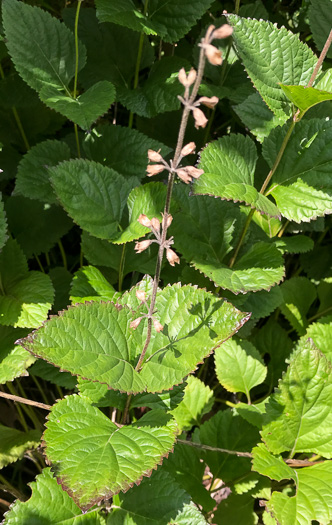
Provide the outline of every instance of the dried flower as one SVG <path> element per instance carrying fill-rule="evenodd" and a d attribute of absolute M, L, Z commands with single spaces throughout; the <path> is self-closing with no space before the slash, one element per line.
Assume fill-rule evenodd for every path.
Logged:
<path fill-rule="evenodd" d="M 153 150 L 149 149 L 148 152 L 148 157 L 149 161 L 154 162 L 161 162 L 163 161 L 163 157 L 161 156 L 159 152 L 160 150 L 157 152 Z"/>
<path fill-rule="evenodd" d="M 167 228 L 171 225 L 173 218 L 171 214 L 167 214 L 167 218 L 166 225 Z M 164 218 L 164 214 L 162 213 L 163 218 Z"/>
<path fill-rule="evenodd" d="M 179 70 L 178 78 L 181 84 L 185 87 L 190 87 L 195 81 L 197 75 L 196 71 L 192 68 L 188 74 L 188 77 L 187 75 L 184 68 L 181 68 L 180 72 Z"/>
<path fill-rule="evenodd" d="M 162 164 L 156 164 L 154 165 L 148 165 L 147 168 L 147 176 L 149 176 L 150 177 L 160 173 L 164 170 L 165 170 L 165 166 Z"/>
<path fill-rule="evenodd" d="M 153 240 L 142 240 L 144 241 L 136 242 L 135 247 L 136 252 L 139 253 L 143 252 L 145 250 L 151 245 L 152 241 Z"/>
<path fill-rule="evenodd" d="M 138 327 L 143 317 L 140 317 L 136 319 L 130 323 L 130 328 L 135 329 Z"/>
<path fill-rule="evenodd" d="M 140 214 L 139 219 L 138 217 L 138 222 L 144 226 L 150 228 L 151 226 L 151 222 L 149 218 L 145 215 L 144 214 Z"/>
<path fill-rule="evenodd" d="M 218 97 L 214 96 L 213 97 L 209 97 L 203 96 L 204 97 L 200 97 L 197 102 L 204 105 L 209 108 L 212 109 L 219 101 Z"/>
<path fill-rule="evenodd" d="M 233 29 L 230 25 L 226 24 L 225 24 L 220 27 L 214 30 L 212 34 L 212 39 L 222 39 L 227 38 L 232 35 L 233 31 Z"/>
<path fill-rule="evenodd" d="M 200 177 L 204 172 L 204 170 L 196 168 L 197 167 L 191 166 L 186 166 L 185 169 L 190 176 L 196 179 Z"/>
<path fill-rule="evenodd" d="M 161 332 L 163 330 L 163 326 L 157 319 L 153 318 L 153 323 L 154 327 L 157 332 Z"/>
<path fill-rule="evenodd" d="M 155 217 L 151 219 L 151 225 L 158 233 L 160 230 L 160 221 L 156 218 Z"/>
<path fill-rule="evenodd" d="M 185 168 L 180 168 L 176 170 L 176 172 L 178 176 L 181 180 L 187 184 L 189 184 L 192 180 L 192 178 Z"/>
<path fill-rule="evenodd" d="M 179 264 L 180 263 L 180 259 L 178 256 L 172 249 L 168 248 L 166 251 L 166 256 L 171 266 L 175 266 L 175 263 Z"/>
<path fill-rule="evenodd" d="M 207 124 L 208 120 L 204 114 L 203 111 L 198 108 L 195 107 L 193 110 L 193 116 L 195 120 L 195 128 L 197 129 L 200 127 L 205 128 L 206 124 Z"/>
<path fill-rule="evenodd" d="M 182 157 L 186 156 L 195 152 L 196 146 L 194 142 L 191 142 L 189 143 L 183 147 L 181 151 L 181 155 Z"/>
<path fill-rule="evenodd" d="M 136 290 L 136 296 L 140 301 L 145 302 L 146 300 L 146 292 L 145 292 L 142 290 Z"/>
<path fill-rule="evenodd" d="M 205 51 L 205 55 L 209 62 L 213 65 L 221 65 L 222 63 L 222 55 L 220 51 L 214 46 L 210 44 L 205 44 L 204 47 Z"/>

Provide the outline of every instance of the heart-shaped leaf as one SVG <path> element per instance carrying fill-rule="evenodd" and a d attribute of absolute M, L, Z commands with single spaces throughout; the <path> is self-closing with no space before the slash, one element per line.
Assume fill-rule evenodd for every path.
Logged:
<path fill-rule="evenodd" d="M 52 468 L 60 484 L 83 510 L 87 510 L 100 500 L 110 497 L 120 491 L 125 491 L 144 476 L 148 476 L 151 472 L 173 448 L 177 428 L 174 420 L 162 410 L 150 411 L 136 423 L 120 427 L 110 421 L 101 411 L 94 407 L 84 397 L 73 395 L 62 400 L 52 407 L 48 417 L 47 429 L 44 434 L 47 458 L 52 464 Z"/>
<path fill-rule="evenodd" d="M 20 342 L 23 347 L 63 369 L 87 379 L 107 384 L 110 388 L 133 393 L 146 391 L 153 392 L 169 389 L 182 382 L 184 377 L 195 370 L 200 362 L 224 341 L 237 331 L 251 315 L 242 313 L 228 303 L 221 300 L 209 293 L 191 286 L 181 286 L 177 284 L 169 287 L 157 293 L 156 307 L 159 320 L 164 327 L 162 332 L 153 331 L 142 370 L 139 374 L 135 368 L 145 343 L 147 334 L 147 323 L 143 319 L 136 330 L 130 329 L 130 323 L 144 313 L 144 308 L 135 313 L 126 306 L 109 303 L 88 303 L 72 307 L 47 322 L 42 327 Z M 122 303 L 131 301 L 129 293 L 121 299 Z M 139 301 L 135 298 L 135 288 L 131 292 L 139 306 Z"/>

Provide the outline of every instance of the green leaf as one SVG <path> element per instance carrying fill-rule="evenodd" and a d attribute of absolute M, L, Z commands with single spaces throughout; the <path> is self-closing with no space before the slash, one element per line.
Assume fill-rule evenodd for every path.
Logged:
<path fill-rule="evenodd" d="M 36 91 L 40 91 L 45 86 L 50 86 L 68 91 L 68 85 L 75 72 L 75 42 L 73 33 L 62 23 L 47 12 L 37 7 L 33 7 L 17 0 L 5 0 L 2 7 L 4 28 L 7 41 L 7 48 L 17 70 L 25 82 Z M 79 42 L 78 54 L 79 54 L 78 70 L 82 69 L 85 64 L 85 47 Z"/>
<path fill-rule="evenodd" d="M 189 70 L 191 65 L 185 59 L 175 56 L 173 57 L 164 57 L 155 63 L 151 69 L 148 78 L 142 87 L 132 89 L 121 87 L 117 88 L 117 96 L 122 105 L 132 112 L 143 117 L 151 118 L 165 112 L 174 111 L 180 109 L 180 102 L 177 97 L 183 95 L 183 87 L 178 78 L 178 72 L 183 67 Z"/>
<path fill-rule="evenodd" d="M 312 324 L 308 327 L 306 332 L 304 336 L 299 340 L 299 345 L 302 346 L 309 337 L 313 341 L 315 345 L 325 356 L 332 364 L 332 348 L 331 344 L 332 338 L 332 317 L 330 316 L 328 317 L 322 318 L 318 321 Z"/>
<path fill-rule="evenodd" d="M 65 388 L 69 390 L 73 390 L 77 383 L 77 378 L 69 373 L 60 371 L 60 370 L 51 364 L 45 361 L 38 359 L 32 366 L 29 370 L 29 375 L 34 375 L 61 387 Z"/>
<path fill-rule="evenodd" d="M 239 308 L 243 311 L 251 312 L 251 319 L 259 319 L 263 317 L 266 317 L 272 313 L 283 301 L 283 297 L 279 287 L 276 286 L 267 291 L 250 292 L 244 295 L 225 294 L 226 298 L 235 306 Z"/>
<path fill-rule="evenodd" d="M 247 136 L 232 134 L 223 137 L 216 141 L 209 144 L 202 152 L 199 167 L 205 171 L 194 184 L 194 193 L 220 197 L 223 199 L 243 202 L 259 212 L 280 218 L 279 212 L 275 205 L 268 199 L 258 192 L 254 186 L 254 173 L 257 160 L 257 152 L 254 142 Z"/>
<path fill-rule="evenodd" d="M 127 203 L 129 217 L 128 218 L 129 225 L 111 241 L 118 244 L 126 243 L 139 238 L 151 232 L 150 228 L 144 226 L 138 222 L 138 218 L 142 213 L 151 219 L 155 217 L 162 221 L 161 209 L 164 209 L 164 205 L 167 193 L 167 187 L 160 182 L 151 182 L 151 183 L 136 187 L 130 192 Z"/>
<path fill-rule="evenodd" d="M 281 84 L 280 86 L 287 97 L 292 103 L 304 113 L 305 112 L 312 107 L 320 103 L 328 100 L 332 100 L 332 93 L 326 91 L 322 91 L 312 87 L 300 86 L 295 85 L 293 86 Z"/>
<path fill-rule="evenodd" d="M 331 462 L 325 462 L 321 464 L 296 470 L 297 484 L 296 496 L 290 497 L 284 493 L 274 492 L 269 502 L 267 502 L 267 509 L 273 514 L 280 525 L 311 525 L 313 520 L 318 522 L 323 525 L 328 525 L 332 517 L 332 500 L 330 487 L 332 483 L 332 475 Z"/>
<path fill-rule="evenodd" d="M 282 375 L 282 372 L 287 369 L 286 360 L 290 355 L 293 343 L 285 330 L 271 317 L 264 326 L 258 330 L 252 339 L 253 343 L 264 357 L 266 353 L 269 355 L 268 372 L 265 382 L 269 386 L 271 392 L 275 386 Z"/>
<path fill-rule="evenodd" d="M 236 412 L 244 419 L 249 423 L 261 429 L 263 422 L 263 416 L 265 413 L 265 405 L 267 400 L 266 398 L 263 402 L 250 405 L 245 403 L 240 402 L 236 406 Z"/>
<path fill-rule="evenodd" d="M 62 161 L 70 159 L 70 149 L 66 143 L 55 140 L 46 140 L 32 147 L 24 156 L 20 162 L 18 168 L 14 195 L 22 195 L 31 199 L 37 199 L 45 203 L 54 204 L 57 200 L 49 180 L 49 173 L 48 168 L 56 165 Z"/>
<path fill-rule="evenodd" d="M 15 327 L 22 327 L 37 328 L 47 318 L 47 314 L 53 302 L 54 292 L 50 277 L 40 272 L 33 271 L 29 272 L 27 268 L 27 264 L 24 255 L 16 241 L 10 239 L 0 254 L 0 324 L 5 325 L 12 325 Z"/>
<path fill-rule="evenodd" d="M 65 116 L 84 130 L 89 130 L 91 126 L 96 120 L 107 112 L 115 99 L 115 89 L 112 83 L 105 81 L 99 81 L 75 99 L 71 96 L 62 92 L 58 89 L 51 86 L 47 86 L 43 87 L 40 93 L 40 98 L 46 105 Z"/>
<path fill-rule="evenodd" d="M 47 457 L 50 462 L 59 482 L 83 510 L 87 510 L 100 500 L 109 498 L 121 490 L 125 491 L 150 473 L 172 449 L 175 439 L 176 425 L 173 419 L 162 411 L 152 411 L 142 417 L 138 422 L 120 428 L 109 420 L 106 416 L 82 397 L 73 395 L 62 400 L 52 407 L 44 436 Z"/>
<path fill-rule="evenodd" d="M 262 0 L 257 0 L 254 2 L 246 5 L 242 5 L 240 8 L 239 13 L 241 17 L 250 17 L 252 18 L 268 20 L 269 16 L 269 15 L 266 9 L 263 4 Z"/>
<path fill-rule="evenodd" d="M 148 15 L 137 10 L 136 6 L 132 0 L 115 0 L 111 4 L 105 0 L 96 0 L 97 14 L 100 21 L 105 22 L 112 22 L 132 29 L 140 32 L 144 31 L 147 34 L 156 34 L 162 37 L 165 42 L 175 42 L 184 37 L 201 17 L 211 6 L 213 0 L 170 0 L 161 4 L 158 0 L 150 0 L 149 5 Z"/>
<path fill-rule="evenodd" d="M 154 243 L 146 250 L 138 256 L 134 249 L 135 243 L 127 243 L 123 245 L 117 245 L 105 240 L 90 236 L 87 232 L 83 232 L 82 237 L 82 248 L 84 255 L 89 262 L 95 265 L 109 267 L 115 270 L 119 273 L 122 271 L 122 275 L 125 276 L 129 273 L 137 270 L 143 274 L 154 274 L 156 259 L 158 250 L 158 246 Z"/>
<path fill-rule="evenodd" d="M 320 51 L 322 50 L 331 30 L 332 23 L 331 4 L 331 0 L 311 0 L 308 12 L 309 16 L 309 23 L 311 31 L 312 31 L 314 40 L 317 46 Z M 332 51 L 330 48 L 327 53 L 327 57 L 332 58 Z"/>
<path fill-rule="evenodd" d="M 122 411 L 124 410 L 127 402 L 127 395 L 119 392 L 108 389 L 107 385 L 78 378 L 77 387 L 81 395 L 89 399 L 93 406 L 98 407 L 114 407 L 119 409 Z"/>
<path fill-rule="evenodd" d="M 267 374 L 267 370 L 259 353 L 253 345 L 249 341 L 241 340 L 229 339 L 215 351 L 215 364 L 217 377 L 222 386 L 231 392 L 241 392 L 245 394 L 250 401 L 250 390 L 263 382 Z"/>
<path fill-rule="evenodd" d="M 306 316 L 312 304 L 317 297 L 315 285 L 305 277 L 293 277 L 284 282 L 280 287 L 283 297 L 283 304 L 281 304 L 280 308 L 283 314 L 288 320 L 299 335 L 304 335 L 308 322 Z"/>
<path fill-rule="evenodd" d="M 139 486 L 124 494 L 119 495 L 117 508 L 113 510 L 109 518 L 108 525 L 125 525 L 129 523 L 133 525 L 162 525 L 175 524 L 184 525 L 190 523 L 194 525 L 205 525 L 207 523 L 203 516 L 195 506 L 191 504 L 190 497 L 180 486 L 169 473 L 163 469 L 152 473 L 151 477 L 142 481 Z"/>
<path fill-rule="evenodd" d="M 27 330 L 10 327 L 6 327 L 0 326 L 0 384 L 4 384 L 8 381 L 13 381 L 14 378 L 27 375 L 26 369 L 35 361 L 34 357 L 20 346 L 15 344 L 18 339 L 27 335 Z"/>
<path fill-rule="evenodd" d="M 214 402 L 213 392 L 209 387 L 204 385 L 198 378 L 191 376 L 190 375 L 187 381 L 187 385 L 184 390 L 184 397 L 175 409 L 170 412 L 175 419 L 179 427 L 179 431 L 190 430 L 195 425 L 199 425 L 201 420 L 202 416 L 210 411 Z"/>
<path fill-rule="evenodd" d="M 290 451 L 290 457 L 299 452 L 314 452 L 328 458 L 332 456 L 332 435 L 331 426 L 332 413 L 330 409 L 331 389 L 331 366 L 323 354 L 316 349 L 313 344 L 308 341 L 300 345 L 291 359 L 287 371 L 279 383 L 278 391 L 270 397 L 269 402 L 266 406 L 266 418 L 262 433 L 262 437 L 270 451 L 277 454 L 286 451 Z"/>
<path fill-rule="evenodd" d="M 227 498 L 221 501 L 214 516 L 216 523 L 224 523 L 228 525 L 256 525 L 258 522 L 258 517 L 254 510 L 254 500 L 250 493 L 247 493 L 243 495 L 238 495 L 232 492 Z"/>
<path fill-rule="evenodd" d="M 274 245 L 261 242 L 256 243 L 241 257 L 237 260 L 232 269 L 227 266 L 228 254 L 236 244 L 237 238 L 243 226 L 243 218 L 238 209 L 228 203 L 204 196 L 189 197 L 184 191 L 175 196 L 179 203 L 180 210 L 174 214 L 174 219 L 169 232 L 174 236 L 176 249 L 197 269 L 202 272 L 217 285 L 234 293 L 253 291 L 270 288 L 284 278 L 283 257 Z"/>
<path fill-rule="evenodd" d="M 256 137 L 259 142 L 263 142 L 265 139 L 275 127 L 283 125 L 287 119 L 287 115 L 275 115 L 265 103 L 258 92 L 255 92 L 248 97 L 241 103 L 232 108 L 242 121 L 245 126 L 249 128 L 252 134 Z"/>
<path fill-rule="evenodd" d="M 8 198 L 6 202 L 5 207 L 8 219 L 9 229 L 29 260 L 33 256 L 48 252 L 74 225 L 63 209 L 58 206 L 40 203 L 22 196 L 14 196 Z"/>
<path fill-rule="evenodd" d="M 165 470 L 171 474 L 174 479 L 183 489 L 189 493 L 196 504 L 202 506 L 204 511 L 207 512 L 211 511 L 215 505 L 215 501 L 202 483 L 203 477 L 204 477 L 205 465 L 200 459 L 200 454 L 197 448 L 179 443 L 174 446 L 174 450 L 163 463 L 162 470 Z"/>
<path fill-rule="evenodd" d="M 279 238 L 275 241 L 275 245 L 284 253 L 305 253 L 314 249 L 314 241 L 309 237 L 300 234 L 285 237 Z"/>
<path fill-rule="evenodd" d="M 70 291 L 70 299 L 72 303 L 82 303 L 90 301 L 116 301 L 117 297 L 120 295 L 97 268 L 93 266 L 86 266 L 81 268 L 75 273 Z"/>
<path fill-rule="evenodd" d="M 153 392 L 169 389 L 182 382 L 184 377 L 195 370 L 199 363 L 226 339 L 236 332 L 248 320 L 248 314 L 243 314 L 227 303 L 202 290 L 189 286 L 182 287 L 178 284 L 166 288 L 157 294 L 156 305 L 158 318 L 164 327 L 164 331 L 159 333 L 154 331 L 146 355 L 146 361 L 140 373 L 134 370 L 146 340 L 147 323 L 143 320 L 135 331 L 129 327 L 130 322 L 144 313 L 144 309 L 138 310 L 140 304 L 135 295 L 135 288 L 130 292 L 135 298 L 137 310 L 135 314 L 126 306 L 116 306 L 111 303 L 89 303 L 70 308 L 50 320 L 40 329 L 21 341 L 22 346 L 39 356 L 72 373 L 94 381 L 108 384 L 111 388 L 132 393 L 138 393 L 146 390 Z M 128 295 L 124 294 L 121 300 L 123 304 L 130 304 Z"/>
<path fill-rule="evenodd" d="M 254 85 L 266 103 L 277 117 L 282 119 L 291 115 L 291 108 L 279 84 L 303 85 L 307 84 L 317 62 L 317 58 L 308 46 L 300 41 L 297 35 L 292 33 L 283 27 L 279 29 L 270 22 L 241 18 L 235 15 L 228 15 L 229 22 L 234 28 L 233 36 L 236 49 Z"/>
<path fill-rule="evenodd" d="M 258 429 L 251 425 L 240 416 L 230 409 L 224 411 L 220 411 L 198 429 L 194 432 L 194 441 L 214 447 L 246 452 L 251 451 L 252 447 L 257 444 L 259 438 Z M 200 451 L 202 457 L 208 465 L 214 477 L 223 480 L 226 485 L 249 473 L 251 469 L 249 458 L 239 457 L 226 453 L 207 451 Z"/>
<path fill-rule="evenodd" d="M 165 157 L 172 149 L 134 129 L 127 128 L 116 125 L 107 125 L 103 124 L 95 128 L 91 134 L 87 135 L 83 145 L 84 150 L 88 158 L 101 163 L 115 170 L 122 175 L 126 177 L 135 177 L 142 180 L 146 175 L 146 169 L 148 162 L 147 151 L 151 149 L 156 151 L 160 150 L 161 155 Z"/>
<path fill-rule="evenodd" d="M 22 432 L 13 428 L 7 427 L 0 424 L 0 469 L 22 458 L 27 450 L 35 448 L 40 444 L 40 433 L 36 430 L 32 430 L 28 432 Z"/>
<path fill-rule="evenodd" d="M 25 502 L 17 500 L 5 517 L 4 525 L 16 525 L 20 523 L 27 525 L 37 524 L 50 525 L 61 525 L 65 523 L 67 525 L 105 525 L 105 520 L 98 509 L 92 511 L 87 514 L 83 514 L 80 508 L 75 504 L 73 500 L 61 487 L 53 476 L 50 469 L 46 468 L 43 472 L 36 477 L 36 481 L 31 483 L 32 494 L 29 500 Z"/>
<path fill-rule="evenodd" d="M 296 475 L 294 470 L 286 464 L 281 456 L 275 456 L 271 454 L 263 443 L 259 443 L 252 451 L 253 459 L 252 466 L 253 470 L 257 472 L 274 480 L 280 481 L 284 479 L 288 479 L 296 481 Z"/>
<path fill-rule="evenodd" d="M 0 250 L 2 249 L 6 242 L 7 238 L 7 224 L 6 217 L 4 209 L 4 205 L 2 201 L 3 200 L 0 200 Z M 1 198 L 1 194 L 0 193 L 0 198 Z"/>
<path fill-rule="evenodd" d="M 150 66 L 154 62 L 155 54 L 154 50 L 146 36 L 141 35 L 122 26 L 108 23 L 100 23 L 96 16 L 96 10 L 92 7 L 86 7 L 80 10 L 78 29 L 78 36 L 87 48 L 87 61 L 86 65 L 79 75 L 79 80 L 85 89 L 99 81 L 106 80 L 114 84 L 116 88 L 119 86 L 128 86 L 132 84 L 134 80 L 137 57 L 137 52 L 139 45 L 139 41 L 143 36 L 143 44 L 142 55 L 139 67 L 142 70 Z M 67 7 L 62 13 L 63 19 L 70 29 L 74 31 L 75 24 L 76 8 Z"/>
<path fill-rule="evenodd" d="M 270 188 L 267 193 L 272 195 L 275 199 L 278 207 L 284 217 L 291 221 L 300 222 L 308 222 L 318 217 L 332 212 L 332 188 L 330 174 L 332 163 L 332 122 L 324 119 L 312 119 L 297 123 L 288 143 L 284 154 L 273 177 Z M 282 130 L 278 129 L 272 131 L 268 138 L 263 142 L 263 155 L 270 167 L 272 167 L 286 132 L 286 125 Z"/>
<path fill-rule="evenodd" d="M 111 239 L 117 235 L 119 225 L 129 192 L 131 188 L 128 182 L 119 174 L 113 170 L 95 162 L 81 159 L 63 162 L 55 168 L 51 168 L 51 180 L 58 198 L 69 215 L 84 229 L 96 237 Z"/>

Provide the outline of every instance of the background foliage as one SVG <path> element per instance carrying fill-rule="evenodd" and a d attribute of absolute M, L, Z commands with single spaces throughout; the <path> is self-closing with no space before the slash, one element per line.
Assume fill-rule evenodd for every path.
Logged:
<path fill-rule="evenodd" d="M 221 2 L 217 0 L 102 0 L 78 2 L 2 0 L 0 35 L 0 404 L 0 505 L 4 524 L 133 525 L 200 524 L 328 525 L 332 518 L 331 360 L 332 356 L 332 269 L 330 216 L 332 209 L 332 86 L 331 49 L 313 77 L 313 72 L 332 25 L 332 0 Z M 198 68 L 200 43 L 209 25 L 227 23 L 233 27 L 233 36 L 212 42 L 224 57 L 219 67 L 207 62 L 198 96 L 219 97 L 217 106 L 203 109 L 209 122 L 200 127 L 190 115 L 184 143 L 195 142 L 198 154 L 184 157 L 181 165 L 194 165 L 205 172 L 188 185 L 176 179 L 170 209 L 173 219 L 169 229 L 180 264 L 163 262 L 155 309 L 163 330 L 153 330 L 143 366 L 136 368 L 147 337 L 146 303 L 138 297 L 151 296 L 157 255 L 155 243 L 137 255 L 134 242 L 152 238 L 150 229 L 137 221 L 141 214 L 161 221 L 167 192 L 165 171 L 150 179 L 147 175 L 147 149 L 158 151 L 169 162 L 177 144 L 184 87 L 178 80 L 179 69 Z M 32 405 L 10 401 L 10 395 L 32 401 Z M 132 322 L 143 317 L 135 330 Z"/>

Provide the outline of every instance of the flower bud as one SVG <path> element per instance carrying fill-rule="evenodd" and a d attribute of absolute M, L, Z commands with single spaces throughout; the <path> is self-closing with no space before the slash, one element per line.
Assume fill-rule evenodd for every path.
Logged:
<path fill-rule="evenodd" d="M 189 143 L 183 147 L 181 151 L 181 155 L 182 157 L 186 156 L 195 152 L 196 146 L 194 142 L 191 142 Z"/>
<path fill-rule="evenodd" d="M 140 301 L 145 302 L 146 300 L 146 292 L 145 292 L 142 290 L 136 290 L 136 296 Z"/>
<path fill-rule="evenodd" d="M 145 250 L 151 245 L 152 241 L 153 240 L 144 240 L 140 242 L 136 242 L 135 247 L 136 252 L 139 253 L 143 252 Z"/>
<path fill-rule="evenodd" d="M 138 219 L 138 222 L 144 226 L 150 228 L 151 226 L 151 222 L 146 215 L 142 214 L 141 213 Z"/>
<path fill-rule="evenodd" d="M 171 225 L 173 218 L 171 214 L 167 214 L 167 218 L 166 225 L 167 228 Z M 164 215 L 162 212 L 162 216 L 164 217 Z"/>
<path fill-rule="evenodd" d="M 220 27 L 214 30 L 212 34 L 212 39 L 222 39 L 227 38 L 232 35 L 233 31 L 233 29 L 230 25 L 226 24 L 225 24 Z"/>
<path fill-rule="evenodd" d="M 195 81 L 197 75 L 196 71 L 192 68 L 188 74 L 188 77 L 187 75 L 184 68 L 181 68 L 180 72 L 179 70 L 178 78 L 181 84 L 185 87 L 190 87 Z"/>
<path fill-rule="evenodd" d="M 154 165 L 148 165 L 147 168 L 147 176 L 149 176 L 150 177 L 160 173 L 164 170 L 165 170 L 165 166 L 162 164 L 156 164 Z"/>
<path fill-rule="evenodd" d="M 160 154 L 159 152 L 160 150 L 157 152 L 153 150 L 149 149 L 148 152 L 148 157 L 149 161 L 154 162 L 162 162 L 163 158 Z"/>
<path fill-rule="evenodd" d="M 213 65 L 221 65 L 222 63 L 222 56 L 220 51 L 214 46 L 210 44 L 205 44 L 204 47 L 205 51 L 205 55 L 209 62 Z"/>
<path fill-rule="evenodd" d="M 200 97 L 197 102 L 204 105 L 209 108 L 212 109 L 219 101 L 218 97 L 214 96 L 212 97 L 208 97 L 202 96 L 204 97 Z"/>
<path fill-rule="evenodd" d="M 180 263 L 180 259 L 178 256 L 172 249 L 168 248 L 166 251 L 166 256 L 171 266 L 175 266 L 175 263 L 179 264 Z"/>
<path fill-rule="evenodd" d="M 151 225 L 158 233 L 160 230 L 160 221 L 156 218 L 155 217 L 151 219 Z"/>
<path fill-rule="evenodd" d="M 163 326 L 157 319 L 153 318 L 153 323 L 154 327 L 157 332 L 161 332 L 163 330 Z"/>
<path fill-rule="evenodd" d="M 193 110 L 193 115 L 195 122 L 195 128 L 197 129 L 200 127 L 205 128 L 206 125 L 208 121 L 201 109 L 195 107 Z"/>
<path fill-rule="evenodd" d="M 180 168 L 176 170 L 176 172 L 178 176 L 181 180 L 187 184 L 189 184 L 192 180 L 192 178 L 185 168 Z"/>
<path fill-rule="evenodd" d="M 130 328 L 135 329 L 138 327 L 143 317 L 140 317 L 136 319 L 130 323 Z"/>
<path fill-rule="evenodd" d="M 196 179 L 198 179 L 204 172 L 204 170 L 196 168 L 197 167 L 191 166 L 186 166 L 185 169 L 188 174 L 192 177 Z"/>

